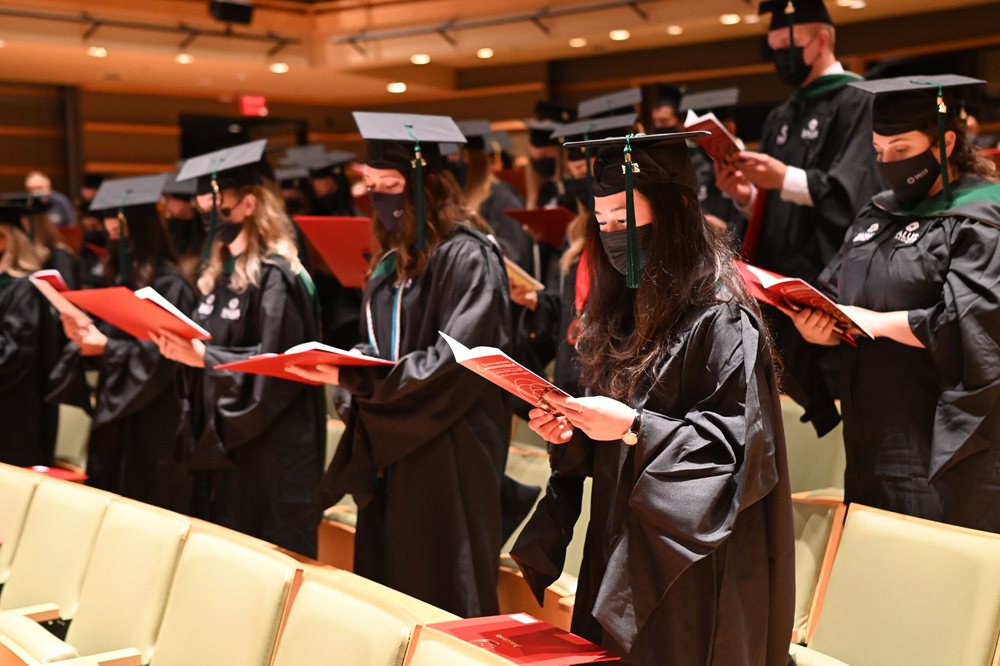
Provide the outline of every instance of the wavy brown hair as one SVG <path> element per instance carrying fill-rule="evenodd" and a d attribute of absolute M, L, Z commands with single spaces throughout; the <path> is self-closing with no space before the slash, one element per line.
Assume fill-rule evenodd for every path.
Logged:
<path fill-rule="evenodd" d="M 426 231 L 425 236 L 425 246 L 422 251 L 415 248 L 415 213 L 413 205 L 411 180 L 406 177 L 403 222 L 393 234 L 378 220 L 377 215 L 373 218 L 373 233 L 380 249 L 373 254 L 371 265 L 373 270 L 390 251 L 395 251 L 398 258 L 396 266 L 397 279 L 401 281 L 415 277 L 423 272 L 437 247 L 453 236 L 458 225 L 463 224 L 488 234 L 492 232 L 489 226 L 473 211 L 468 209 L 464 201 L 461 189 L 451 172 L 429 172 L 424 176 L 425 212 Z"/>
<path fill-rule="evenodd" d="M 0 233 L 7 241 L 6 248 L 0 258 L 0 274 L 8 273 L 20 277 L 28 275 L 41 269 L 44 262 L 38 253 L 38 247 L 31 241 L 23 230 L 6 224 L 0 224 Z"/>
<path fill-rule="evenodd" d="M 955 145 L 949 158 L 950 176 L 953 181 L 964 176 L 976 176 L 989 181 L 997 181 L 998 177 L 997 168 L 994 162 L 979 151 L 968 139 L 965 132 L 965 121 L 956 115 L 948 120 L 945 130 L 954 132 L 956 137 Z M 931 123 L 920 130 L 930 140 L 935 157 L 938 157 L 938 132 L 936 123 Z"/>
<path fill-rule="evenodd" d="M 738 302 L 756 315 L 764 327 L 758 306 L 748 295 L 733 263 L 733 254 L 705 222 L 695 194 L 677 186 L 637 187 L 650 202 L 654 217 L 651 249 L 642 272 L 639 289 L 627 289 L 625 277 L 612 266 L 601 246 L 596 221 L 588 226 L 587 243 L 592 286 L 578 343 L 582 384 L 599 394 L 627 402 L 648 389 L 656 369 L 663 360 L 685 315 L 695 308 L 731 301 Z"/>
<path fill-rule="evenodd" d="M 129 264 L 127 275 L 120 282 L 134 289 L 151 285 L 164 264 L 176 264 L 177 259 L 173 244 L 154 204 L 130 208 L 126 215 L 125 242 L 127 243 Z M 109 284 L 118 284 L 118 252 L 109 252 L 104 259 L 104 275 Z"/>

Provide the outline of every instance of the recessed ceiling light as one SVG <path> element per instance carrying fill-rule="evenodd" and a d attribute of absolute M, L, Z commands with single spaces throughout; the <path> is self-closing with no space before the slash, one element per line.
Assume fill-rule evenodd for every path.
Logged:
<path fill-rule="evenodd" d="M 190 53 L 184 52 L 180 52 L 175 57 L 175 61 L 179 64 L 185 65 L 193 63 L 194 57 Z"/>
<path fill-rule="evenodd" d="M 494 55 L 494 50 L 488 47 L 484 47 L 477 50 L 476 54 L 478 58 L 483 59 L 491 59 Z"/>
<path fill-rule="evenodd" d="M 398 94 L 405 93 L 407 89 L 407 86 L 405 82 L 392 82 L 387 84 L 386 88 L 389 93 Z"/>
<path fill-rule="evenodd" d="M 411 56 L 410 60 L 412 64 L 417 65 L 425 65 L 431 63 L 431 58 L 429 54 L 419 53 Z"/>
<path fill-rule="evenodd" d="M 6 47 L 6 41 L 2 39 L 0 39 L 0 48 L 2 48 Z"/>
<path fill-rule="evenodd" d="M 866 0 L 855 0 L 848 6 L 852 9 L 862 9 L 866 7 Z"/>
<path fill-rule="evenodd" d="M 275 74 L 284 74 L 290 71 L 290 68 L 288 64 L 283 62 L 274 62 L 269 65 L 269 71 Z"/>
<path fill-rule="evenodd" d="M 683 34 L 684 30 L 683 26 L 677 25 L 671 25 L 666 28 L 666 33 L 673 36 L 677 36 Z"/>
<path fill-rule="evenodd" d="M 631 36 L 630 30 L 622 29 L 616 29 L 609 32 L 609 38 L 613 41 L 624 41 L 628 40 Z"/>
<path fill-rule="evenodd" d="M 91 46 L 87 48 L 86 52 L 88 56 L 96 58 L 104 58 L 108 56 L 108 52 L 106 48 L 101 46 Z"/>
<path fill-rule="evenodd" d="M 762 18 L 757 14 L 748 14 L 743 16 L 743 21 L 748 24 L 758 24 Z"/>
<path fill-rule="evenodd" d="M 588 41 L 584 38 L 580 37 L 576 37 L 569 40 L 569 46 L 573 48 L 582 48 L 587 46 Z"/>
<path fill-rule="evenodd" d="M 730 13 L 728 14 L 722 14 L 719 19 L 723 25 L 732 25 L 739 24 L 742 20 L 739 14 L 734 14 Z"/>
<path fill-rule="evenodd" d="M 836 0 L 836 4 L 841 7 L 849 7 L 853 4 L 855 0 Z"/>

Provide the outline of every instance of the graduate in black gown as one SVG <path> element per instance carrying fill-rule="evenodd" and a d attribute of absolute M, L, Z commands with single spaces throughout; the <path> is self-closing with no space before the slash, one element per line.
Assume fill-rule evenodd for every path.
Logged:
<path fill-rule="evenodd" d="M 3 435 L 0 439 L 0 462 L 19 466 L 52 465 L 58 422 L 57 406 L 45 402 L 50 372 L 59 354 L 60 341 L 58 321 L 48 303 L 26 277 L 41 268 L 41 259 L 23 227 L 28 212 L 21 203 L 0 203 L 0 420 L 3 424 Z"/>
<path fill-rule="evenodd" d="M 398 362 L 391 368 L 338 368 L 327 366 L 297 369 L 303 376 L 339 385 L 351 394 L 345 431 L 323 483 L 326 504 L 350 493 L 358 504 L 354 572 L 464 617 L 499 613 L 496 589 L 501 538 L 501 491 L 511 426 L 510 400 L 504 391 L 458 365 L 439 330 L 469 346 L 507 347 L 510 327 L 507 279 L 498 247 L 470 225 L 476 214 L 462 206 L 460 191 L 452 175 L 443 169 L 439 146 L 426 138 L 458 143 L 465 140 L 450 117 L 354 113 L 368 148 L 364 177 L 376 212 L 373 231 L 383 250 L 373 259 L 374 271 L 364 291 L 364 323 L 367 353 Z"/>
<path fill-rule="evenodd" d="M 697 181 L 682 134 L 600 140 L 595 167 L 597 224 L 589 229 L 593 282 L 579 334 L 581 382 L 593 396 L 571 399 L 549 396 L 556 413 L 534 410 L 530 426 L 552 444 L 574 447 L 578 430 L 594 441 L 579 454 L 568 450 L 560 464 L 594 477 L 591 519 L 574 612 L 573 630 L 620 653 L 627 664 L 686 666 L 747 664 L 773 666 L 787 664 L 794 603 L 794 552 L 790 495 L 772 344 L 754 303 L 744 292 L 723 242 L 706 225 L 696 199 Z M 566 511 L 558 495 L 545 497 L 512 551 L 537 597 L 559 576 L 571 530 L 560 520 Z"/>
<path fill-rule="evenodd" d="M 92 417 L 87 453 L 88 485 L 169 509 L 184 512 L 189 511 L 190 487 L 182 459 L 191 441 L 182 393 L 184 367 L 162 356 L 156 343 L 138 340 L 106 322 L 79 322 L 63 315 L 62 326 L 69 341 L 51 378 L 54 388 L 49 400 L 70 404 L 87 411 Z M 91 213 L 101 215 L 110 239 L 110 252 L 105 265 L 107 283 L 135 290 L 150 286 L 184 313 L 194 310 L 194 290 L 177 269 L 173 247 L 156 207 L 168 176 L 162 175 L 104 181 L 93 200 Z M 94 401 L 84 374 L 93 369 L 99 374 Z"/>
<path fill-rule="evenodd" d="M 97 288 L 106 286 L 104 259 L 107 254 L 108 239 L 103 220 L 98 214 L 89 210 L 93 198 L 104 179 L 104 175 L 89 173 L 84 175 L 84 183 L 80 193 L 80 202 L 77 212 L 77 219 L 82 229 L 82 246 L 77 248 L 80 265 L 81 288 Z"/>
<path fill-rule="evenodd" d="M 36 251 L 42 262 L 42 269 L 58 270 L 70 290 L 81 288 L 81 263 L 74 250 L 63 243 L 52 217 L 53 209 L 53 200 L 45 196 L 29 195 L 18 195 L 17 200 L 21 201 L 27 210 L 26 230 L 36 247 Z"/>
<path fill-rule="evenodd" d="M 177 258 L 177 266 L 184 278 L 194 285 L 199 274 L 206 237 L 206 230 L 204 221 L 194 202 L 196 194 L 196 182 L 192 180 L 178 183 L 176 172 L 171 174 L 164 188 L 163 206 L 166 228 Z"/>
<path fill-rule="evenodd" d="M 794 320 L 806 340 L 839 347 L 846 454 L 845 500 L 1000 534 L 1000 188 L 994 167 L 970 146 L 959 120 L 957 103 L 946 93 L 943 137 L 937 130 L 939 84 L 952 87 L 980 82 L 964 77 L 944 75 L 907 77 L 857 84 L 877 95 L 874 110 L 874 143 L 882 173 L 892 188 L 875 196 L 860 212 L 841 249 L 821 277 L 821 286 L 876 338 L 857 337 L 855 348 L 832 336 L 830 317 L 804 309 Z"/>
<path fill-rule="evenodd" d="M 281 201 L 263 185 L 255 164 L 263 152 L 263 142 L 254 142 L 192 159 L 182 170 L 181 177 L 197 176 L 218 184 L 217 224 L 210 223 L 212 242 L 211 258 L 198 279 L 199 300 L 192 318 L 212 334 L 207 343 L 185 341 L 167 334 L 157 341 L 163 354 L 197 369 L 190 394 L 195 439 L 188 464 L 194 473 L 194 515 L 309 556 L 316 556 L 318 526 L 321 515 L 316 495 L 325 455 L 326 409 L 323 387 L 261 376 L 218 370 L 214 366 L 263 353 L 281 353 L 296 345 L 320 338 L 312 281 L 300 265 L 291 229 Z"/>
<path fill-rule="evenodd" d="M 834 54 L 834 26 L 823 0 L 771 0 L 761 3 L 761 13 L 771 13 L 768 41 L 779 78 L 795 90 L 791 98 L 771 111 L 765 122 L 759 152 L 741 151 L 734 169 L 716 163 L 717 186 L 741 207 L 748 220 L 742 253 L 748 262 L 774 272 L 815 283 L 820 272 L 835 254 L 858 210 L 881 188 L 870 141 L 870 98 L 848 84 L 861 78 L 845 70 Z M 832 391 L 812 349 L 802 343 L 789 320 L 773 309 L 764 309 L 784 362 L 784 390 L 806 409 L 806 417 L 822 436 L 839 422 Z"/>

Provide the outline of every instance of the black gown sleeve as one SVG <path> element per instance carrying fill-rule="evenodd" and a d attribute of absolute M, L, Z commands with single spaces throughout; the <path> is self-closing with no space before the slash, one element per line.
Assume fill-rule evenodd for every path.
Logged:
<path fill-rule="evenodd" d="M 77 290 L 81 288 L 82 278 L 82 272 L 80 259 L 71 252 L 64 248 L 58 246 L 53 248 L 48 267 L 59 271 L 70 290 Z"/>
<path fill-rule="evenodd" d="M 12 390 L 33 371 L 40 348 L 42 333 L 41 328 L 47 316 L 46 309 L 48 305 L 33 286 L 25 280 L 19 280 L 3 288 L 13 291 L 11 305 L 0 320 L 0 391 Z"/>
<path fill-rule="evenodd" d="M 520 209 L 524 207 L 524 202 L 514 190 L 505 183 L 499 182 L 494 184 L 490 195 L 481 206 L 480 213 L 490 225 L 505 254 L 519 266 L 531 272 L 533 262 L 533 242 L 519 222 L 506 215 L 503 211 L 513 209 Z"/>
<path fill-rule="evenodd" d="M 1000 230 L 987 224 L 964 220 L 957 222 L 950 236 L 950 259 L 939 301 L 930 307 L 908 311 L 910 329 L 929 351 L 938 370 L 941 391 L 935 415 L 930 468 L 931 480 L 965 457 L 992 446 L 1000 445 L 1000 419 L 997 415 L 1000 404 L 1000 242 Z"/>
<path fill-rule="evenodd" d="M 594 606 L 594 615 L 618 644 L 630 650 L 634 639 L 674 582 L 695 562 L 712 554 L 731 534 L 739 513 L 765 497 L 779 482 L 780 417 L 775 420 L 777 398 L 772 366 L 758 322 L 740 307 L 720 306 L 696 322 L 682 349 L 683 359 L 672 372 L 670 360 L 657 378 L 643 411 L 638 443 L 628 451 L 622 467 L 620 491 L 615 513 L 620 516 L 618 534 L 608 536 L 612 545 L 606 573 Z M 687 413 L 668 414 L 656 412 L 657 405 L 669 404 L 675 391 L 681 390 Z"/>

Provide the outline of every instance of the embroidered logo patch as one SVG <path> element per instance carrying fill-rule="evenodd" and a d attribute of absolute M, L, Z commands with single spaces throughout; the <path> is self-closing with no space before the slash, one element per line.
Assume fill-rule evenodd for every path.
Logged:
<path fill-rule="evenodd" d="M 214 294 L 210 294 L 199 304 L 198 311 L 198 315 L 207 316 L 211 315 L 214 310 L 215 296 Z"/>
<path fill-rule="evenodd" d="M 788 125 L 786 124 L 782 126 L 776 139 L 776 144 L 780 146 L 786 144 L 788 137 Z"/>
<path fill-rule="evenodd" d="M 876 222 L 870 225 L 866 230 L 855 235 L 852 242 L 857 243 L 866 242 L 875 236 L 879 228 L 879 223 Z"/>
<path fill-rule="evenodd" d="M 229 320 L 237 320 L 241 317 L 241 312 L 239 308 L 239 302 L 238 298 L 231 298 L 227 307 L 223 308 L 220 313 L 221 318 Z"/>
<path fill-rule="evenodd" d="M 894 238 L 901 243 L 909 245 L 915 243 L 919 238 L 921 234 L 917 233 L 920 227 L 920 223 L 916 221 L 910 223 L 902 230 L 895 234 Z"/>
<path fill-rule="evenodd" d="M 801 139 L 808 141 L 814 140 L 818 138 L 820 133 L 819 130 L 819 119 L 813 118 L 808 121 L 807 126 L 801 130 Z"/>

